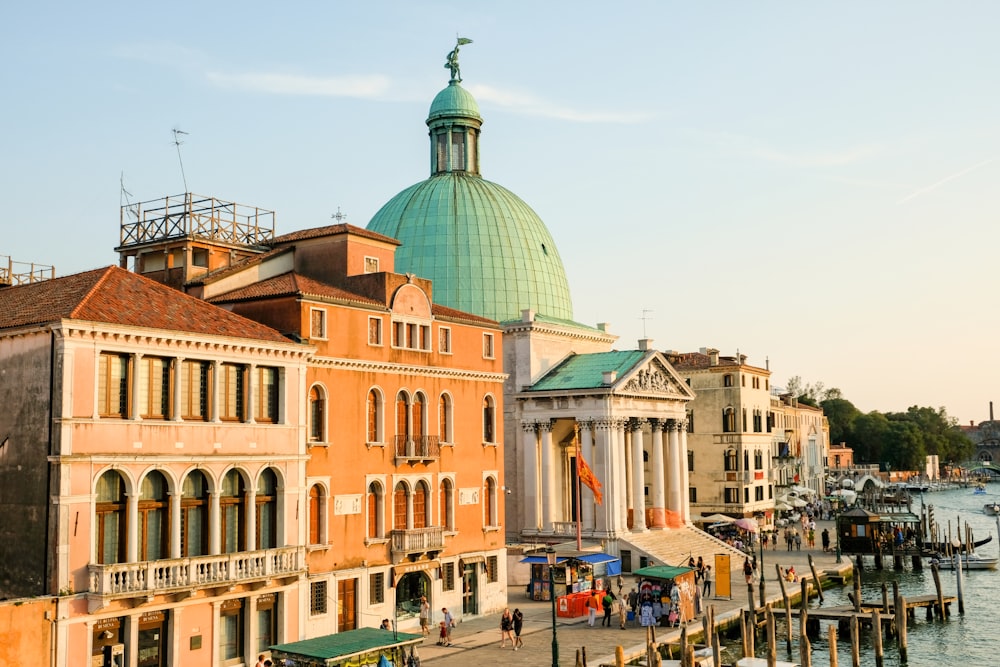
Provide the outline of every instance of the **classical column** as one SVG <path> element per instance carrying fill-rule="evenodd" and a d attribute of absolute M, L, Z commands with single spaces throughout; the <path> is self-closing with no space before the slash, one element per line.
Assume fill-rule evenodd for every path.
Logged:
<path fill-rule="evenodd" d="M 222 535 L 221 536 L 222 519 L 221 512 L 220 491 L 217 489 L 211 491 L 209 495 L 209 555 L 217 555 L 221 553 Z"/>
<path fill-rule="evenodd" d="M 535 422 L 521 421 L 522 441 L 523 487 L 522 491 L 523 505 L 523 529 L 537 531 L 539 527 L 538 459 L 538 440 Z"/>
<path fill-rule="evenodd" d="M 138 533 L 138 507 L 140 492 L 137 490 L 132 493 L 127 495 L 127 530 L 126 561 L 131 563 L 138 561 L 138 544 L 141 539 Z"/>
<path fill-rule="evenodd" d="M 625 475 L 626 503 L 625 513 L 627 517 L 630 512 L 633 512 L 633 500 L 632 487 L 634 478 L 633 473 L 632 444 L 631 429 L 626 429 L 625 433 L 624 444 Z M 625 526 L 629 526 L 627 520 Z"/>
<path fill-rule="evenodd" d="M 247 492 L 245 501 L 246 505 L 245 509 L 246 525 L 245 551 L 253 551 L 257 549 L 256 538 L 256 491 L 255 487 L 250 487 Z"/>
<path fill-rule="evenodd" d="M 142 385 L 141 380 L 141 372 L 143 353 L 134 353 L 132 356 L 131 398 L 129 408 L 130 412 L 128 418 L 135 420 L 141 420 L 141 414 L 143 407 L 140 398 L 142 394 L 141 389 Z"/>
<path fill-rule="evenodd" d="M 182 493 L 179 488 L 176 492 L 172 492 L 168 493 L 170 509 L 170 558 L 181 558 L 181 507 Z"/>
<path fill-rule="evenodd" d="M 612 513 L 610 508 L 613 503 L 613 487 L 609 472 L 609 457 L 608 452 L 611 447 L 613 431 L 613 420 L 605 419 L 595 420 L 596 442 L 593 459 L 591 461 L 595 476 L 602 485 L 603 503 L 596 507 L 595 526 L 595 532 L 609 534 L 612 529 Z"/>
<path fill-rule="evenodd" d="M 581 530 L 594 530 L 595 508 L 595 503 L 593 494 L 589 487 L 580 484 L 581 520 Z M 580 422 L 580 429 L 582 436 L 581 450 L 580 454 L 585 462 L 592 466 L 594 462 L 594 426 L 592 422 Z"/>
<path fill-rule="evenodd" d="M 688 491 L 689 485 L 688 452 L 686 432 L 687 434 L 687 421 L 679 421 L 680 448 L 682 479 L 681 483 L 683 488 L 682 499 L 683 508 L 682 513 L 683 519 L 685 523 L 690 523 L 690 495 Z"/>
<path fill-rule="evenodd" d="M 610 455 L 613 486 L 609 494 L 612 498 L 613 521 L 612 528 L 616 534 L 627 531 L 627 501 L 628 491 L 625 480 L 625 432 L 627 420 L 619 418 L 616 422 Z"/>
<path fill-rule="evenodd" d="M 645 482 L 643 458 L 643 435 L 642 431 L 644 419 L 635 419 L 630 422 L 631 440 L 632 481 L 633 532 L 642 532 L 646 531 L 645 512 Z"/>
<path fill-rule="evenodd" d="M 541 491 L 542 509 L 542 530 L 546 532 L 554 531 L 553 523 L 556 519 L 556 470 L 557 460 L 552 438 L 552 422 L 547 420 L 538 424 L 538 428 L 541 434 L 542 464 L 542 487 Z"/>
<path fill-rule="evenodd" d="M 680 518 L 683 512 L 682 477 L 682 468 L 685 467 L 680 460 L 680 450 L 679 423 L 675 420 L 670 420 L 668 424 L 668 460 L 667 464 L 669 479 L 669 490 L 667 508 L 672 518 Z"/>
<path fill-rule="evenodd" d="M 182 390 L 183 363 L 184 357 L 178 357 L 173 360 L 173 382 L 172 386 L 173 394 L 173 413 L 170 418 L 174 421 L 182 421 L 182 413 L 183 415 L 182 402 L 183 398 L 181 388 Z"/>
<path fill-rule="evenodd" d="M 666 527 L 665 514 L 666 507 L 665 482 L 665 476 L 663 449 L 664 445 L 663 436 L 664 424 L 662 420 L 651 420 L 652 433 L 651 454 L 652 497 L 651 528 L 660 529 Z"/>

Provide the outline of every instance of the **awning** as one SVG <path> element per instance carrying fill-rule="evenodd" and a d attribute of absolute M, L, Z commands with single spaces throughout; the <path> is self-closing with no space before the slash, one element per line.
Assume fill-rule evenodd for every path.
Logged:
<path fill-rule="evenodd" d="M 463 570 L 465 565 L 479 563 L 486 563 L 486 558 L 482 555 L 468 555 L 460 557 L 460 562 L 463 568 Z"/>
<path fill-rule="evenodd" d="M 679 576 L 687 573 L 693 571 L 692 568 L 684 566 L 677 567 L 667 566 L 650 566 L 633 571 L 634 575 L 642 577 L 649 577 L 661 579 L 673 579 Z"/>
<path fill-rule="evenodd" d="M 595 553 L 591 554 L 580 556 L 574 558 L 577 560 L 591 564 L 605 563 L 618 560 L 618 557 L 603 553 Z"/>
<path fill-rule="evenodd" d="M 438 569 L 442 566 L 439 560 L 432 560 L 428 561 L 423 561 L 407 563 L 401 563 L 393 567 L 393 587 L 398 582 L 401 577 L 410 573 Z"/>
<path fill-rule="evenodd" d="M 335 666 L 343 665 L 345 661 L 362 656 L 371 659 L 387 653 L 394 658 L 407 647 L 422 644 L 424 635 L 392 632 L 374 628 L 360 628 L 352 630 L 301 641 L 271 646 L 272 658 L 300 661 L 305 664 L 317 664 Z M 375 660 L 370 660 L 367 664 L 373 664 Z"/>
<path fill-rule="evenodd" d="M 546 556 L 527 556 L 520 560 L 519 563 L 538 564 L 547 564 L 548 560 Z M 556 563 L 560 564 L 569 559 L 564 556 L 556 556 Z"/>

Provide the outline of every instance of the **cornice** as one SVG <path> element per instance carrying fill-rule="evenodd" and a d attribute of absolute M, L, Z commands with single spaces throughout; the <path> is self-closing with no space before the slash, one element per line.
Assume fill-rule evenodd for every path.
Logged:
<path fill-rule="evenodd" d="M 424 366 L 408 364 L 400 364 L 382 361 L 313 356 L 309 361 L 309 366 L 314 366 L 361 372 L 376 372 L 397 375 L 416 375 L 475 381 L 497 382 L 502 383 L 507 379 L 508 375 L 504 373 L 497 373 L 455 368 Z"/>
<path fill-rule="evenodd" d="M 568 338 L 579 340 L 585 340 L 597 342 L 613 342 L 617 340 L 618 336 L 597 331 L 591 331 L 554 324 L 542 323 L 535 321 L 529 322 L 516 321 L 501 324 L 504 333 L 523 333 L 534 332 L 558 335 Z"/>

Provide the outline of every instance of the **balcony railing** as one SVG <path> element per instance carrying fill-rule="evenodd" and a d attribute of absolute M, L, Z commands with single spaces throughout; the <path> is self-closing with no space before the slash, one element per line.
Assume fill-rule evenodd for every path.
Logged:
<path fill-rule="evenodd" d="M 433 526 L 424 528 L 404 529 L 391 531 L 391 549 L 394 554 L 401 555 L 407 555 L 432 551 L 440 551 L 445 547 L 444 528 L 440 526 Z"/>
<path fill-rule="evenodd" d="M 397 462 L 404 461 L 408 462 L 425 461 L 432 461 L 440 458 L 440 445 L 438 436 L 418 436 L 412 437 L 398 434 L 395 439 L 395 455 Z"/>
<path fill-rule="evenodd" d="M 104 597 L 122 597 L 132 595 L 151 595 L 155 593 L 175 592 L 179 589 L 203 588 L 244 583 L 256 580 L 300 574 L 306 571 L 304 546 L 292 546 L 281 548 L 206 556 L 128 563 L 90 565 L 90 594 Z"/>

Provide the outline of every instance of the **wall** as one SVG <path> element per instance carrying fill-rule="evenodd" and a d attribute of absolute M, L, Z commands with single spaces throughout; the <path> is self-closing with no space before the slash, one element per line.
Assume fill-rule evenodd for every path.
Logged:
<path fill-rule="evenodd" d="M 52 619 L 56 618 L 56 598 L 44 598 L 22 599 L 0 602 L 0 661 L 0 665 L 48 665 L 52 663 L 53 641 L 53 624 Z"/>

